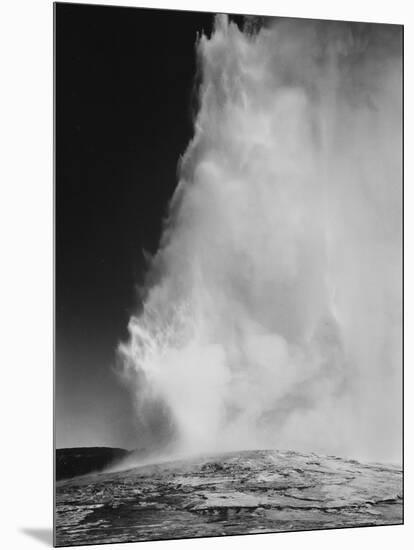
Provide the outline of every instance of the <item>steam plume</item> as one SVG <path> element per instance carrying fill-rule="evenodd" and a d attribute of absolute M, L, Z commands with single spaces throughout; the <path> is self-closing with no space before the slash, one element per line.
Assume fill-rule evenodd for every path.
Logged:
<path fill-rule="evenodd" d="M 183 452 L 260 447 L 289 448 L 383 460 L 400 460 L 401 444 L 401 28 L 392 26 L 297 20 L 271 20 L 259 28 L 250 19 L 242 31 L 225 16 L 217 16 L 212 37 L 201 36 L 196 44 L 201 80 L 194 136 L 180 162 L 180 177 L 158 251 L 151 261 L 143 310 L 129 320 L 130 341 L 119 346 L 124 376 L 133 392 L 142 433 Z"/>

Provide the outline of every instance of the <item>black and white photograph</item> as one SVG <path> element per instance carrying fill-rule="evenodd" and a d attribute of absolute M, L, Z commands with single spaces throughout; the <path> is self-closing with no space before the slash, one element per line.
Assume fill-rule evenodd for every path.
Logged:
<path fill-rule="evenodd" d="M 56 2 L 53 6 L 54 70 L 54 543 L 58 547 L 113 543 L 397 525 L 403 524 L 403 27 L 398 24 L 197 11 L 161 9 Z"/>

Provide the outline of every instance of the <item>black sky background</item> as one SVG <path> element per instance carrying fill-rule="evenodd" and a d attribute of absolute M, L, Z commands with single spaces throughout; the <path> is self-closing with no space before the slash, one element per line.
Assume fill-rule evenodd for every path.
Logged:
<path fill-rule="evenodd" d="M 177 184 L 177 163 L 192 136 L 192 119 L 196 105 L 195 82 L 196 66 L 195 45 L 197 34 L 203 31 L 210 35 L 213 22 L 212 14 L 56 3 L 55 7 L 56 187 L 55 193 L 56 209 L 56 447 L 96 445 L 139 447 L 139 435 L 136 431 L 131 399 L 113 371 L 116 344 L 127 337 L 126 328 L 130 314 L 137 308 L 136 284 L 142 282 L 145 269 L 143 249 L 155 253 L 169 201 Z"/>

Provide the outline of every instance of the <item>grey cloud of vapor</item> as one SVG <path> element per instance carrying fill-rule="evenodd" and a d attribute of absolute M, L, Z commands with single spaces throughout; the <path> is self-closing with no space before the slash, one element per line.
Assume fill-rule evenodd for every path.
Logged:
<path fill-rule="evenodd" d="M 218 16 L 211 38 L 201 36 L 196 44 L 200 74 L 199 109 L 194 122 L 194 136 L 180 162 L 180 180 L 173 198 L 158 253 L 152 258 L 146 284 L 144 310 L 129 320 L 130 339 L 117 348 L 122 361 L 122 377 L 134 397 L 138 424 L 148 441 L 155 440 L 181 452 L 265 447 L 286 448 L 397 462 L 401 460 L 401 379 L 402 375 L 401 324 L 402 198 L 401 143 L 401 28 L 396 26 L 284 19 L 265 21 L 264 25 L 247 24 L 244 32 L 224 16 Z"/>

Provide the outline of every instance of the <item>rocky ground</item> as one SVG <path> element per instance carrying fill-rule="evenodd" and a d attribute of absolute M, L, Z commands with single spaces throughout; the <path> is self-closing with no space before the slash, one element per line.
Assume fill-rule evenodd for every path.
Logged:
<path fill-rule="evenodd" d="M 403 501 L 402 496 L 402 472 L 399 468 L 377 464 L 364 464 L 356 461 L 310 454 L 263 450 L 240 452 L 138 467 L 120 472 L 91 474 L 56 483 L 56 545 L 61 546 L 98 543 L 225 535 L 392 524 L 402 524 Z"/>

